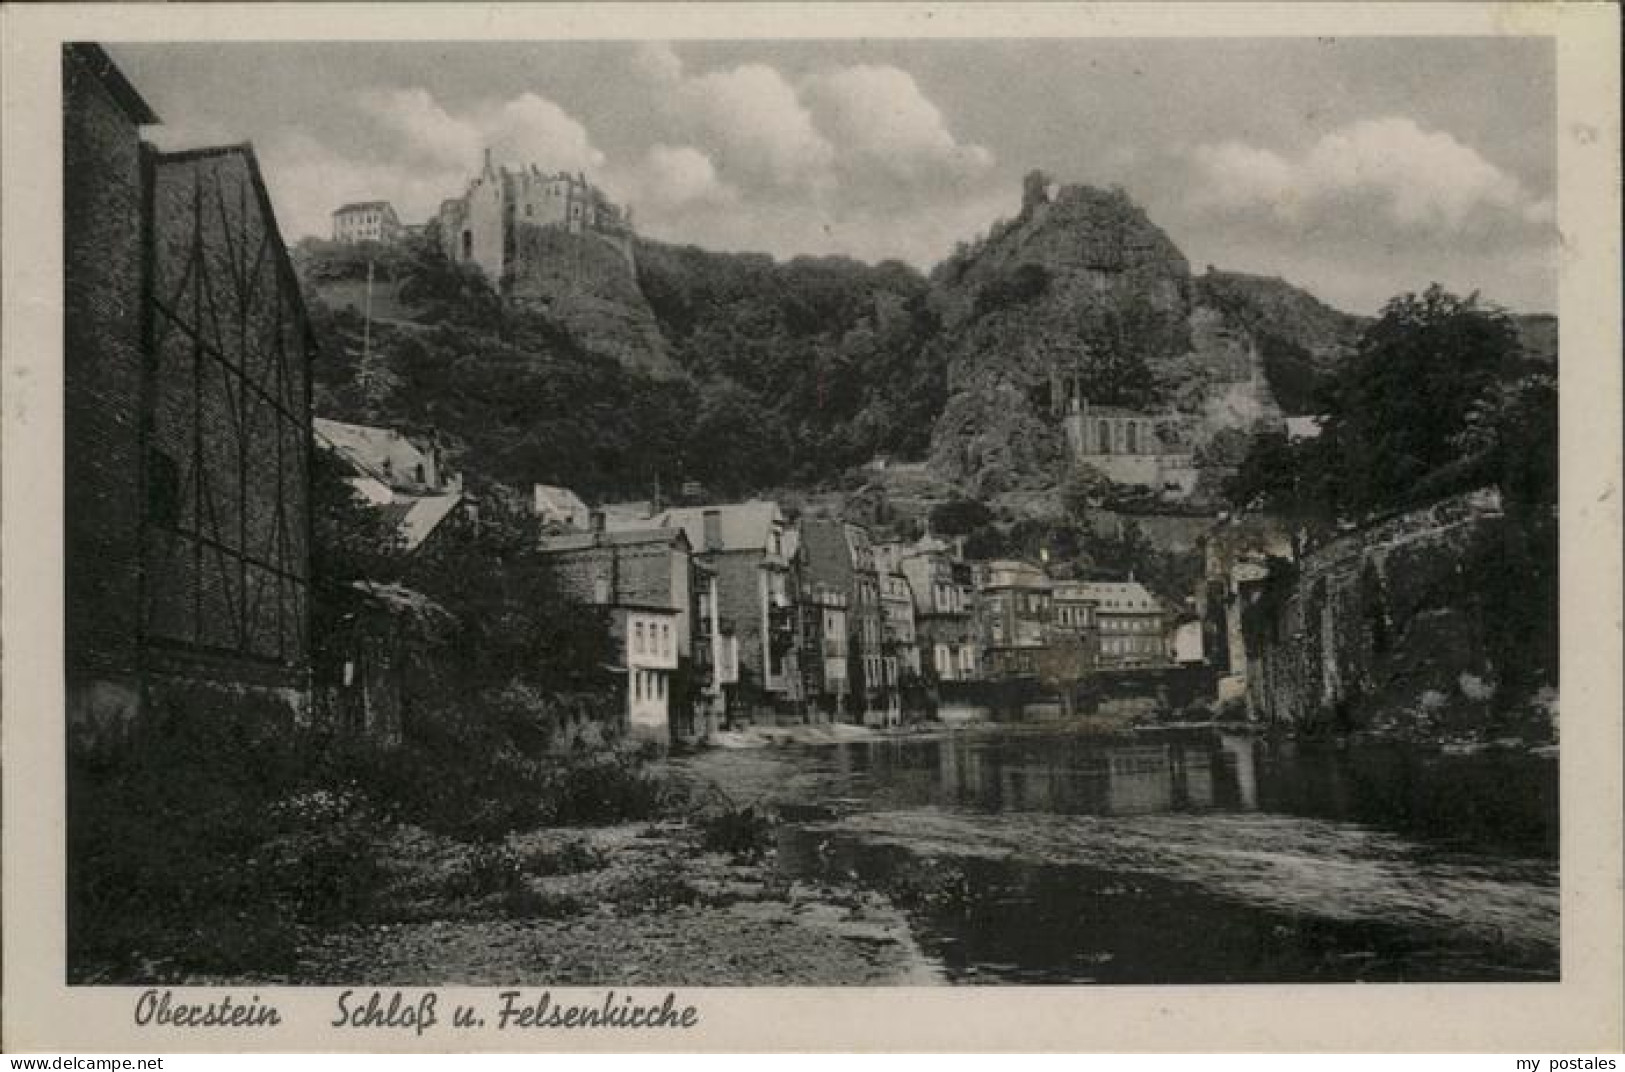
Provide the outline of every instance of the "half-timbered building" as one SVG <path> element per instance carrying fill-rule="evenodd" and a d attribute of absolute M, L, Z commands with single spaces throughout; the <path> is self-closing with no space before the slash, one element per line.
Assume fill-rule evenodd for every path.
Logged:
<path fill-rule="evenodd" d="M 140 141 L 139 127 L 157 118 L 99 47 L 72 44 L 64 50 L 65 240 L 65 460 L 66 646 L 70 726 L 90 733 L 116 727 L 150 706 L 275 711 L 304 716 L 309 706 L 309 559 L 310 360 L 314 344 L 297 284 L 252 148 L 246 144 L 165 154 Z"/>

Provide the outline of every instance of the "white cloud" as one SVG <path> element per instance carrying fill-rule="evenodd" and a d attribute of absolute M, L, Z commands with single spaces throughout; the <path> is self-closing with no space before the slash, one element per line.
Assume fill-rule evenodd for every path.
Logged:
<path fill-rule="evenodd" d="M 635 51 L 632 63 L 670 128 L 681 132 L 712 161 L 722 178 L 755 197 L 778 200 L 809 196 L 848 203 L 897 204 L 900 193 L 961 184 L 984 176 L 992 167 L 993 155 L 984 146 L 960 143 L 951 133 L 945 117 L 908 72 L 893 66 L 865 64 L 825 69 L 794 83 L 775 67 L 755 63 L 691 73 L 668 44 L 644 44 Z"/>
<path fill-rule="evenodd" d="M 812 117 L 795 90 L 774 68 L 761 64 L 748 64 L 689 78 L 680 83 L 671 102 L 680 118 L 693 125 L 726 171 L 737 171 L 746 177 L 785 189 L 815 190 L 828 187 L 835 149 L 814 126 Z"/>
<path fill-rule="evenodd" d="M 670 45 L 663 42 L 645 42 L 638 45 L 634 53 L 632 64 L 634 72 L 651 81 L 659 83 L 672 83 L 680 80 L 683 70 L 682 62 Z"/>
<path fill-rule="evenodd" d="M 1375 207 L 1392 223 L 1421 230 L 1456 231 L 1480 213 L 1507 213 L 1532 219 L 1540 208 L 1517 180 L 1447 132 L 1424 130 L 1408 117 L 1387 117 L 1359 121 L 1324 135 L 1303 153 L 1290 156 L 1232 141 L 1198 147 L 1192 152 L 1199 200 L 1209 208 L 1265 208 L 1283 222 L 1308 225 L 1340 213 Z"/>
<path fill-rule="evenodd" d="M 339 205 L 349 201 L 380 198 L 392 201 L 405 222 L 422 222 L 443 198 L 459 190 L 466 179 L 466 169 L 428 167 L 359 160 L 298 132 L 265 144 L 259 152 L 282 234 L 288 242 L 307 235 L 326 237 L 330 231 L 330 213 Z"/>
<path fill-rule="evenodd" d="M 419 88 L 364 92 L 359 102 L 360 110 L 390 135 L 398 148 L 413 159 L 441 166 L 470 166 L 478 157 L 482 145 L 479 127 L 467 120 L 455 118 L 445 111 L 426 90 Z"/>
<path fill-rule="evenodd" d="M 877 169 L 904 183 L 955 181 L 980 175 L 992 165 L 992 155 L 984 146 L 959 144 L 950 132 L 940 110 L 925 96 L 911 75 L 897 67 L 861 65 L 827 71 L 808 80 L 803 88 L 819 123 L 843 156 L 849 156 L 855 168 Z"/>
<path fill-rule="evenodd" d="M 621 197 L 635 204 L 645 220 L 660 220 L 675 210 L 690 210 L 697 206 L 731 204 L 738 200 L 738 191 L 720 179 L 711 157 L 691 146 L 670 146 L 657 143 L 648 150 L 636 169 L 629 173 L 617 173 L 608 177 L 608 185 Z"/>
<path fill-rule="evenodd" d="M 545 169 L 595 171 L 605 164 L 605 156 L 593 144 L 584 126 L 551 101 L 531 93 L 526 93 L 504 103 L 476 119 L 484 138 L 498 161 L 516 164 L 535 163 Z"/>
<path fill-rule="evenodd" d="M 489 148 L 498 162 L 513 164 L 535 162 L 548 169 L 593 170 L 603 165 L 605 157 L 593 144 L 584 126 L 553 102 L 530 92 L 500 103 L 488 104 L 460 117 L 448 113 L 425 89 L 414 88 L 364 93 L 359 103 L 361 111 L 392 137 L 398 155 L 411 160 L 472 171 L 478 166 L 484 149 Z"/>

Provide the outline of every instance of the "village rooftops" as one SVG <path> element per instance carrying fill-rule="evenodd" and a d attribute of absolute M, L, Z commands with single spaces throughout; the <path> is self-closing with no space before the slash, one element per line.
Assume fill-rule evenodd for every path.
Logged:
<path fill-rule="evenodd" d="M 1111 582 L 1099 581 L 1084 581 L 1065 584 L 1065 599 L 1095 602 L 1097 607 L 1110 613 L 1163 613 L 1165 609 L 1160 599 L 1136 581 Z"/>
<path fill-rule="evenodd" d="M 399 430 L 354 424 L 318 417 L 313 422 L 317 438 L 331 447 L 355 469 L 394 488 L 411 490 L 440 489 L 440 476 L 435 459 Z"/>
<path fill-rule="evenodd" d="M 584 501 L 572 490 L 559 486 L 536 484 L 533 490 L 533 510 L 545 522 L 555 522 L 584 529 L 589 523 L 591 511 Z"/>
<path fill-rule="evenodd" d="M 984 588 L 1009 588 L 1016 587 L 1049 590 L 1054 584 L 1038 566 L 1021 560 L 994 560 L 983 566 L 983 579 L 980 586 Z"/>
<path fill-rule="evenodd" d="M 397 529 L 406 550 L 413 550 L 422 545 L 465 499 L 460 492 L 438 495 L 412 496 L 403 495 L 376 508 Z"/>

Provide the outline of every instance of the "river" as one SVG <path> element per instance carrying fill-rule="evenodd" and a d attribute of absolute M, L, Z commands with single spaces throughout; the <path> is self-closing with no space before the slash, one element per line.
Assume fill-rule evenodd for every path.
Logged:
<path fill-rule="evenodd" d="M 781 808 L 778 865 L 790 879 L 851 879 L 884 892 L 907 913 L 917 943 L 955 983 L 1179 983 L 1353 981 L 1476 981 L 1556 979 L 1559 966 L 1557 759 L 1509 751 L 1454 756 L 1415 746 L 1278 740 L 1206 730 L 1158 730 L 1123 738 L 984 725 L 930 736 L 707 753 L 690 761 L 741 801 L 760 800 Z"/>

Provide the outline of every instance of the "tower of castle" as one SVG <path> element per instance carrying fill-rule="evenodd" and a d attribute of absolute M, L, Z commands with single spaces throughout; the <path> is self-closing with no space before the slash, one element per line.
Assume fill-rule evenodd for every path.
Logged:
<path fill-rule="evenodd" d="M 469 183 L 463 195 L 443 201 L 438 214 L 441 246 L 449 260 L 478 265 L 495 285 L 512 266 L 517 229 L 525 226 L 558 228 L 577 236 L 597 236 L 611 243 L 631 264 L 631 213 L 612 202 L 580 172 L 545 172 L 533 163 L 513 169 L 494 164 L 490 148 L 485 149 L 481 170 Z"/>

